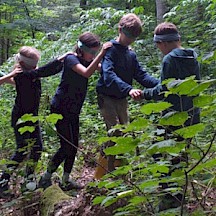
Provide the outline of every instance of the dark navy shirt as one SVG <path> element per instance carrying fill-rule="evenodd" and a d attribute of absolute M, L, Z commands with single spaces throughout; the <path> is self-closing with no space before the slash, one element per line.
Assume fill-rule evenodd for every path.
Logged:
<path fill-rule="evenodd" d="M 61 79 L 61 81 L 53 98 L 52 101 L 51 105 L 57 110 L 64 116 L 68 117 L 69 115 L 78 114 L 80 113 L 81 109 L 87 93 L 88 78 L 85 77 L 79 74 L 72 70 L 72 67 L 77 64 L 82 64 L 87 67 L 90 63 L 86 62 L 74 55 L 69 54 L 65 59 L 64 62 L 64 67 Z"/>
<path fill-rule="evenodd" d="M 193 76 L 194 74 L 196 80 L 200 80 L 200 71 L 199 64 L 197 60 L 197 55 L 195 51 L 191 49 L 183 49 L 175 48 L 171 52 L 164 56 L 162 63 L 161 80 L 160 84 L 155 87 L 151 89 L 145 89 L 143 92 L 143 98 L 148 100 L 152 99 L 156 100 L 160 100 L 164 99 L 165 101 L 170 102 L 173 106 L 170 108 L 177 111 L 184 111 L 193 110 L 188 113 L 192 116 L 192 123 L 189 118 L 189 121 L 185 124 L 194 124 L 199 122 L 199 109 L 197 108 L 192 109 L 193 107 L 193 97 L 191 97 L 184 95 L 180 97 L 177 95 L 170 95 L 165 98 L 163 92 L 167 90 L 166 86 L 161 84 L 163 80 L 167 79 L 172 78 L 183 80 L 187 77 Z M 163 113 L 169 112 L 168 110 Z"/>
<path fill-rule="evenodd" d="M 133 89 L 132 84 L 133 78 L 142 85 L 147 88 L 151 88 L 158 84 L 158 80 L 148 74 L 141 66 L 137 60 L 136 55 L 132 50 L 128 49 L 128 47 L 123 46 L 118 42 L 114 40 L 110 40 L 114 45 L 108 49 L 102 61 L 101 76 L 98 82 L 96 87 L 97 93 L 102 94 L 116 98 L 124 98 L 128 96 L 130 90 Z"/>
<path fill-rule="evenodd" d="M 29 71 L 23 71 L 25 72 L 19 74 L 15 77 L 14 78 L 16 85 L 16 90 L 17 94 L 15 100 L 15 102 L 12 113 L 12 126 L 15 126 L 16 123 L 19 118 L 23 115 L 28 113 L 32 113 L 34 115 L 38 115 L 38 111 L 39 107 L 41 92 L 41 83 L 40 79 L 37 78 L 42 77 L 46 77 L 58 73 L 62 68 L 63 63 L 57 60 L 55 60 L 37 69 Z"/>

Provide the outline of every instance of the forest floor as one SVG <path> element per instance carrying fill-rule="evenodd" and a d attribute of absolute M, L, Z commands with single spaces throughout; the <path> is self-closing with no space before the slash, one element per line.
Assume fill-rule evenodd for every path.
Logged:
<path fill-rule="evenodd" d="M 81 173 L 76 171 L 75 170 L 74 176 L 78 183 L 85 186 L 84 189 L 77 191 L 71 191 L 66 193 L 69 197 L 69 199 L 59 202 L 54 206 L 54 209 L 46 216 L 102 216 L 113 216 L 113 210 L 125 204 L 121 200 L 121 203 L 118 202 L 106 208 L 99 205 L 92 205 L 92 201 L 95 194 L 103 195 L 101 191 L 97 191 L 97 188 L 93 189 L 89 189 L 88 184 L 89 183 L 94 181 L 95 165 L 87 162 L 82 169 Z M 13 199 L 0 199 L 0 216 L 42 216 L 41 211 L 41 200 L 43 192 L 41 190 L 34 192 L 32 192 L 26 195 L 21 194 L 19 186 L 22 179 L 20 178 L 16 178 L 16 186 L 13 187 L 13 192 L 14 196 Z M 211 188 L 213 189 L 207 193 L 205 199 L 211 201 L 205 203 L 205 207 L 216 206 L 216 189 Z M 189 212 L 192 212 L 200 206 L 199 200 L 191 203 L 187 204 L 187 208 Z M 53 184 L 57 184 L 57 180 L 56 182 Z"/>
<path fill-rule="evenodd" d="M 87 162 L 81 170 L 81 174 L 76 171 L 73 174 L 78 184 L 85 185 L 84 189 L 78 191 L 74 191 L 64 192 L 71 197 L 67 200 L 65 200 L 60 202 L 54 206 L 54 210 L 49 213 L 49 216 L 97 216 L 101 215 L 105 216 L 109 216 L 114 215 L 111 213 L 116 206 L 105 208 L 99 205 L 92 205 L 93 197 L 87 186 L 88 183 L 94 181 L 95 165 Z M 43 195 L 42 189 L 37 190 L 33 192 L 26 194 L 22 194 L 20 191 L 20 183 L 22 182 L 22 178 L 17 177 L 13 177 L 15 182 L 11 189 L 14 197 L 10 199 L 0 199 L 0 216 L 41 216 L 41 199 Z M 54 180 L 54 184 L 58 184 L 58 180 Z"/>

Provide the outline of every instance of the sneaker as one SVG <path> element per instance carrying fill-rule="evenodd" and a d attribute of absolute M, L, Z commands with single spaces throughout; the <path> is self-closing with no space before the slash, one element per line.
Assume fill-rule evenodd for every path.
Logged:
<path fill-rule="evenodd" d="M 8 185 L 9 181 L 5 179 L 1 179 L 0 182 L 0 198 L 4 199 L 9 198 L 13 197 L 12 196 L 12 195 L 9 191 L 9 183 Z"/>
<path fill-rule="evenodd" d="M 76 182 L 72 180 L 68 180 L 67 182 L 61 183 L 59 184 L 60 188 L 64 191 L 68 191 L 74 189 L 78 189 L 79 190 L 84 188 L 85 187 L 81 185 L 76 183 Z"/>
<path fill-rule="evenodd" d="M 42 176 L 40 179 L 38 184 L 38 188 L 43 188 L 44 190 L 50 186 L 52 185 L 52 183 L 51 178 L 47 179 L 46 179 Z"/>

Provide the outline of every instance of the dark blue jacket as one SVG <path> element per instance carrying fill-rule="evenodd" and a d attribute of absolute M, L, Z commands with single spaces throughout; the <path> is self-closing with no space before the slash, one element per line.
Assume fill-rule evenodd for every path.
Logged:
<path fill-rule="evenodd" d="M 193 97 L 181 96 L 181 98 L 177 95 L 169 95 L 166 99 L 162 92 L 166 91 L 167 89 L 165 85 L 161 85 L 162 81 L 167 79 L 172 78 L 183 80 L 188 77 L 195 75 L 195 80 L 200 80 L 200 71 L 199 64 L 197 60 L 197 54 L 191 49 L 182 49 L 176 48 L 166 55 L 164 57 L 162 62 L 161 79 L 161 83 L 151 89 L 145 89 L 143 92 L 143 98 L 150 100 L 150 99 L 157 100 L 164 100 L 171 103 L 173 106 L 170 108 L 176 111 L 187 111 L 193 109 L 188 113 L 191 115 L 191 119 L 185 124 L 189 125 L 194 124 L 199 122 L 199 109 L 197 108 L 192 109 L 193 107 Z"/>
<path fill-rule="evenodd" d="M 137 60 L 136 55 L 132 50 L 128 49 L 128 47 L 123 46 L 118 42 L 114 40 L 110 40 L 114 45 L 108 49 L 102 61 L 101 76 L 97 84 L 96 89 L 98 94 L 103 94 L 115 98 L 123 98 L 127 97 L 130 90 L 133 89 L 132 84 L 133 78 L 142 85 L 147 88 L 151 88 L 158 84 L 158 80 L 152 77 L 142 68 Z"/>
<path fill-rule="evenodd" d="M 14 127 L 18 119 L 23 115 L 28 113 L 32 113 L 34 115 L 38 115 L 38 112 L 41 94 L 41 83 L 40 79 L 37 78 L 41 77 L 45 77 L 56 74 L 57 73 L 61 71 L 63 64 L 61 61 L 55 60 L 37 69 L 29 71 L 23 71 L 25 72 L 19 74 L 14 78 L 16 85 L 16 90 L 17 96 L 16 94 L 15 102 L 12 113 L 12 126 Z"/>
<path fill-rule="evenodd" d="M 52 100 L 51 104 L 54 109 L 60 113 L 65 117 L 69 117 L 75 115 L 73 114 L 78 114 L 79 116 L 84 101 L 87 93 L 88 78 L 85 77 L 77 73 L 72 70 L 72 67 L 77 64 L 82 64 L 87 67 L 90 63 L 84 61 L 76 56 L 69 54 L 64 60 L 64 67 L 60 83 Z"/>

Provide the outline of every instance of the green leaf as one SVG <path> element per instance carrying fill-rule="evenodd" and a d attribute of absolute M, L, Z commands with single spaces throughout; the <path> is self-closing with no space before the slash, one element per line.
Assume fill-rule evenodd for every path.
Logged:
<path fill-rule="evenodd" d="M 180 177 L 184 176 L 184 174 L 183 170 L 177 169 L 175 169 L 171 174 L 172 177 Z"/>
<path fill-rule="evenodd" d="M 101 203 L 106 197 L 107 196 L 99 196 L 101 197 L 98 196 L 94 198 L 93 201 L 93 205 L 96 205 Z"/>
<path fill-rule="evenodd" d="M 183 125 L 188 118 L 188 113 L 186 112 L 179 112 L 171 111 L 173 112 L 169 112 L 160 119 L 159 123 L 162 125 L 164 125 L 179 126 Z"/>
<path fill-rule="evenodd" d="M 192 88 L 194 88 L 198 86 L 197 82 L 194 80 L 190 78 L 189 79 L 181 80 L 176 80 L 169 83 L 168 83 L 167 87 L 171 93 L 172 92 L 173 94 L 184 95 L 188 95 Z"/>
<path fill-rule="evenodd" d="M 121 180 L 116 181 L 109 182 L 105 185 L 103 186 L 108 189 L 115 188 L 120 185 L 121 185 L 123 181 Z"/>
<path fill-rule="evenodd" d="M 47 122 L 51 123 L 56 124 L 58 120 L 62 120 L 63 118 L 64 117 L 60 114 L 59 114 L 54 113 L 50 114 L 47 116 L 46 117 Z"/>
<path fill-rule="evenodd" d="M 187 95 L 190 96 L 195 96 L 202 92 L 206 89 L 211 85 L 216 82 L 216 80 L 214 79 L 210 80 L 208 80 L 201 83 L 197 86 L 192 89 L 191 90 L 189 94 Z"/>
<path fill-rule="evenodd" d="M 135 149 L 137 146 L 139 142 L 139 139 L 135 139 L 131 137 L 117 137 L 119 138 L 115 139 L 116 140 L 116 144 L 114 146 L 106 148 L 104 151 L 106 155 L 114 155 L 123 154 L 131 151 Z"/>
<path fill-rule="evenodd" d="M 205 129 L 206 125 L 202 123 L 200 123 L 190 126 L 185 127 L 177 130 L 175 130 L 175 133 L 179 134 L 181 136 L 186 139 L 186 138 L 190 138 L 194 137 L 197 133 L 201 132 Z"/>
<path fill-rule="evenodd" d="M 166 140 L 159 142 L 155 143 L 149 147 L 147 151 L 148 151 L 148 153 L 152 155 L 158 152 L 162 153 L 165 152 L 170 149 L 170 146 L 173 150 L 174 148 L 177 147 L 177 150 L 180 151 L 178 147 L 179 147 L 180 147 L 180 145 L 178 146 L 177 145 L 176 147 L 176 143 L 174 140 L 170 139 L 167 140 Z M 181 147 L 181 148 L 183 147 L 181 146 Z"/>
<path fill-rule="evenodd" d="M 102 207 L 104 205 L 106 207 L 107 207 L 116 202 L 117 200 L 118 199 L 112 196 L 107 196 L 101 203 Z"/>
<path fill-rule="evenodd" d="M 192 175 L 201 171 L 203 171 L 207 169 L 213 169 L 211 168 L 215 167 L 216 162 L 216 158 L 215 158 L 208 160 L 208 161 L 201 164 L 200 164 L 193 169 L 189 174 Z"/>
<path fill-rule="evenodd" d="M 139 204 L 143 202 L 146 202 L 147 200 L 147 198 L 143 196 L 136 196 L 132 198 L 128 201 L 132 204 L 135 205 Z"/>
<path fill-rule="evenodd" d="M 143 118 L 137 118 L 137 119 L 130 123 L 126 128 L 126 129 L 123 130 L 123 132 L 136 131 L 138 131 L 144 129 L 148 126 L 148 120 Z"/>
<path fill-rule="evenodd" d="M 28 132 L 32 133 L 35 129 L 35 127 L 33 126 L 25 126 L 20 128 L 17 130 L 21 133 L 20 134 L 26 133 L 24 132 Z"/>
<path fill-rule="evenodd" d="M 20 118 L 18 119 L 17 124 L 17 125 L 25 122 L 30 121 L 34 123 L 38 121 L 40 118 L 39 116 L 33 116 L 33 114 L 31 113 L 29 114 L 25 114 Z"/>
<path fill-rule="evenodd" d="M 124 175 L 128 173 L 128 172 L 132 170 L 132 166 L 130 165 L 126 165 L 128 166 L 122 166 L 115 168 L 117 169 L 112 172 L 114 175 Z"/>
<path fill-rule="evenodd" d="M 144 189 L 145 191 L 154 190 L 155 190 L 155 189 L 158 185 L 159 183 L 160 182 L 154 179 L 153 180 L 149 180 L 143 181 L 141 184 L 137 185 L 141 188 L 139 189 Z"/>
<path fill-rule="evenodd" d="M 195 107 L 199 107 L 202 108 L 209 105 L 213 102 L 214 98 L 210 95 L 200 95 L 202 96 L 198 96 L 193 99 L 193 103 Z"/>
<path fill-rule="evenodd" d="M 172 104 L 167 102 L 159 102 L 157 103 L 150 103 L 146 104 L 141 107 L 141 112 L 147 115 L 150 115 L 152 113 L 158 113 L 167 109 L 172 106 Z"/>

